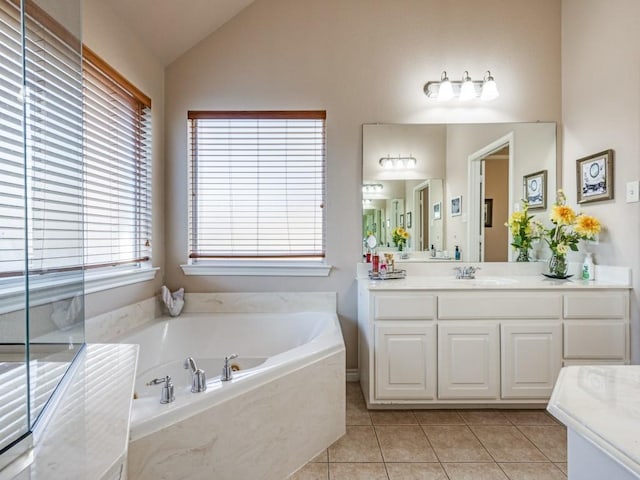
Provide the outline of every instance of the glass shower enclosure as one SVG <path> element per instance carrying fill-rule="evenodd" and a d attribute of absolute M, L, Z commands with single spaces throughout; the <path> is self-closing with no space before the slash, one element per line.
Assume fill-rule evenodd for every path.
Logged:
<path fill-rule="evenodd" d="M 30 435 L 72 361 L 84 344 L 83 197 L 82 118 L 81 0 L 0 0 L 0 470 L 30 443 Z"/>

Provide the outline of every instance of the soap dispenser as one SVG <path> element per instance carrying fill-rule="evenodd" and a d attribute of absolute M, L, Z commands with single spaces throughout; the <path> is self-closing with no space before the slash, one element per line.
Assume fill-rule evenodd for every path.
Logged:
<path fill-rule="evenodd" d="M 455 260 L 460 260 L 461 258 L 461 253 L 458 245 L 456 245 L 455 248 L 454 256 Z"/>
<path fill-rule="evenodd" d="M 585 255 L 585 259 L 583 263 L 582 272 L 582 280 L 595 280 L 595 268 L 593 260 L 592 253 L 588 252 Z"/>

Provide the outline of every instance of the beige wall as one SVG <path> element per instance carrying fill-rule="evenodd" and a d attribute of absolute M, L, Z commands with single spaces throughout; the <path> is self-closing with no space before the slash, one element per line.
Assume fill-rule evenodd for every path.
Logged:
<path fill-rule="evenodd" d="M 357 367 L 355 264 L 361 255 L 361 124 L 376 122 L 395 123 L 490 122 L 560 120 L 560 2 L 556 0 L 488 0 L 481 2 L 426 0 L 259 0 L 169 66 L 166 71 L 166 183 L 165 187 L 166 243 L 166 281 L 171 288 L 183 286 L 190 292 L 221 291 L 317 290 L 338 292 L 338 306 L 346 342 L 348 369 Z M 327 260 L 335 267 L 328 278 L 210 277 L 185 277 L 179 265 L 187 262 L 187 163 L 186 112 L 190 109 L 327 109 L 328 199 L 327 204 Z M 444 68 L 455 78 L 467 70 L 478 79 L 489 68 L 498 82 L 501 97 L 493 103 L 443 107 L 427 99 L 422 90 L 427 80 L 439 79 Z"/>
<path fill-rule="evenodd" d="M 640 32 L 637 23 L 640 13 L 640 3 L 636 0 L 562 0 L 562 87 L 563 131 L 563 169 L 564 185 L 570 202 L 575 205 L 576 197 L 576 159 L 611 148 L 615 151 L 615 200 L 584 205 L 582 210 L 600 218 L 606 228 L 599 245 L 592 247 L 595 263 L 628 266 L 634 271 L 632 302 L 631 349 L 633 363 L 640 363 L 640 316 L 638 311 L 640 286 L 638 275 L 640 271 L 640 203 L 625 203 L 625 183 L 640 178 Z"/>
<path fill-rule="evenodd" d="M 85 302 L 87 318 L 155 295 L 159 290 L 162 280 L 165 254 L 164 247 L 164 102 L 164 68 L 138 40 L 133 33 L 124 27 L 122 21 L 117 18 L 103 0 L 83 0 L 83 42 L 137 87 L 152 99 L 152 132 L 153 138 L 152 151 L 153 191 L 152 204 L 153 212 L 152 253 L 153 265 L 161 268 L 154 281 L 150 281 L 88 295 Z"/>

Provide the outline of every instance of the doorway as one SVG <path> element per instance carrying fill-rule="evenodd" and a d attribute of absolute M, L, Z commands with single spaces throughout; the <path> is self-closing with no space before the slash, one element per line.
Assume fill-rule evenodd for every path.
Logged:
<path fill-rule="evenodd" d="M 469 212 L 468 232 L 469 260 L 483 262 L 500 262 L 509 260 L 511 236 L 509 231 L 504 225 L 511 211 L 510 207 L 513 203 L 513 190 L 514 136 L 512 132 L 487 145 L 469 156 L 469 194 L 471 201 Z"/>

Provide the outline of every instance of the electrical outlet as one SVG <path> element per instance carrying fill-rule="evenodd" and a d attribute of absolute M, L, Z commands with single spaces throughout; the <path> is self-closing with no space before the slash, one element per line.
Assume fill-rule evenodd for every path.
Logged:
<path fill-rule="evenodd" d="M 640 201 L 640 191 L 639 193 L 640 185 L 640 181 L 636 180 L 637 181 L 631 181 L 626 183 L 626 202 L 631 203 Z"/>

